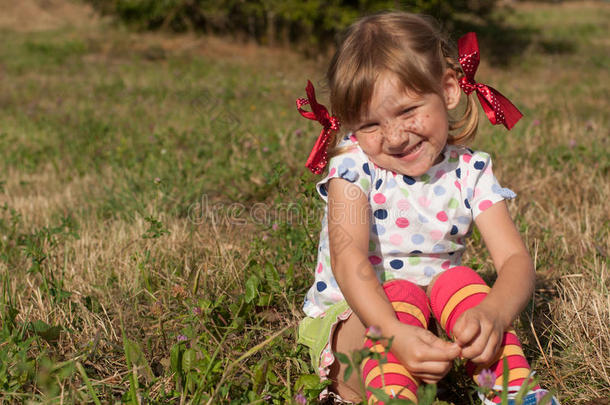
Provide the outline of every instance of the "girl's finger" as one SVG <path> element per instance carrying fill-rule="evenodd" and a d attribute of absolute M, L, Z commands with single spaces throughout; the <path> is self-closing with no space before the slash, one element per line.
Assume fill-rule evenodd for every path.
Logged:
<path fill-rule="evenodd" d="M 419 376 L 428 375 L 441 376 L 446 374 L 449 370 L 451 368 L 452 362 L 446 361 L 425 361 L 427 362 L 422 362 L 409 369 L 413 374 Z"/>
<path fill-rule="evenodd" d="M 471 359 L 476 363 L 488 363 L 492 361 L 495 357 L 500 348 L 501 340 L 499 337 L 492 333 L 487 339 L 486 345 L 485 345 L 480 354 Z"/>
<path fill-rule="evenodd" d="M 433 383 L 437 383 L 447 374 L 445 373 L 440 374 L 426 373 L 414 373 L 413 371 L 412 375 L 418 379 L 423 381 L 428 384 Z"/>
<path fill-rule="evenodd" d="M 420 380 L 427 384 L 435 384 L 439 382 L 442 378 L 443 377 L 420 377 Z"/>
<path fill-rule="evenodd" d="M 480 324 L 478 320 L 467 317 L 462 316 L 456 323 L 453 329 L 453 334 L 456 339 L 456 343 L 462 347 L 463 347 L 470 343 L 474 339 L 475 339 L 480 332 Z"/>
<path fill-rule="evenodd" d="M 488 343 L 488 340 L 486 336 L 479 335 L 472 341 L 464 347 L 462 349 L 462 355 L 467 358 L 475 362 L 479 362 L 474 359 L 480 359 L 481 354 L 484 352 Z"/>
<path fill-rule="evenodd" d="M 435 340 L 427 342 L 422 342 L 423 348 L 423 353 L 422 357 L 424 361 L 452 361 L 460 355 L 461 349 L 456 343 L 445 341 L 435 337 Z"/>

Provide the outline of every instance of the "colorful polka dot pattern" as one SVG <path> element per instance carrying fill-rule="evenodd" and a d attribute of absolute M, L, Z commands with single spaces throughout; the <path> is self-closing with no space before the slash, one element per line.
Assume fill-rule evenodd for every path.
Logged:
<path fill-rule="evenodd" d="M 424 175 L 415 177 L 393 173 L 373 164 L 357 145 L 354 137 L 346 137 L 339 146 L 351 146 L 347 152 L 330 159 L 328 175 L 315 186 L 324 201 L 328 198 L 327 185 L 330 178 L 342 178 L 357 186 L 368 199 L 371 207 L 369 242 L 367 255 L 368 261 L 375 270 L 380 280 L 404 279 L 420 285 L 427 285 L 433 277 L 452 267 L 460 265 L 467 237 L 470 233 L 473 219 L 500 200 L 516 197 L 512 191 L 499 185 L 493 174 L 490 157 L 486 153 L 449 145 L 445 149 L 442 162 L 434 166 Z M 314 283 L 307 295 L 303 309 L 308 316 L 316 317 L 324 313 L 329 306 L 343 299 L 330 267 L 327 218 L 326 212 L 322 223 Z"/>

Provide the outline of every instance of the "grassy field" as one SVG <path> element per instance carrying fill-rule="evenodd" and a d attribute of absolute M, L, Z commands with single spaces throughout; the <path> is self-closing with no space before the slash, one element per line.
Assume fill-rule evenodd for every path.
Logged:
<path fill-rule="evenodd" d="M 73 4 L 54 15 L 37 13 L 32 0 L 19 10 L 0 0 L 0 9 L 18 11 L 20 19 L 0 17 L 0 403 L 290 403 L 301 387 L 312 387 L 307 351 L 295 344 L 295 330 L 304 293 L 311 283 L 321 208 L 312 186 L 315 178 L 302 166 L 319 129 L 299 117 L 294 107 L 295 97 L 303 95 L 307 77 L 318 84 L 323 76 L 324 62 L 305 60 L 292 53 L 204 37 L 132 33 Z M 542 385 L 556 390 L 564 404 L 607 404 L 610 391 L 610 309 L 608 266 L 610 242 L 609 120 L 610 4 L 576 1 L 563 4 L 517 4 L 507 18 L 519 40 L 501 52 L 503 65 L 483 63 L 476 76 L 500 89 L 522 109 L 526 117 L 510 132 L 484 124 L 473 146 L 492 153 L 497 177 L 520 196 L 509 207 L 535 260 L 539 280 L 533 300 L 516 325 Z M 439 397 L 456 405 L 468 404 L 469 383 L 457 372 L 452 372 Z M 474 237 L 465 262 L 488 276 L 493 274 L 491 262 L 479 239 Z"/>

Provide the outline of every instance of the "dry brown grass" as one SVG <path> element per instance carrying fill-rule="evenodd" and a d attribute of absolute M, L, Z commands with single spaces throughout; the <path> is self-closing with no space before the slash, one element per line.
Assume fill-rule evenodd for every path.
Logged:
<path fill-rule="evenodd" d="M 8 29 L 21 32 L 46 31 L 61 28 L 67 25 L 82 27 L 83 28 L 94 22 L 97 17 L 91 7 L 83 4 L 72 1 L 60 0 L 0 0 L 0 29 Z"/>

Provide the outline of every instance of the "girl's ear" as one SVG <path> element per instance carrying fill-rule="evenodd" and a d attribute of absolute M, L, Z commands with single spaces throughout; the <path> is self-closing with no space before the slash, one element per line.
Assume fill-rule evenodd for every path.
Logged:
<path fill-rule="evenodd" d="M 443 87 L 444 99 L 447 109 L 452 109 L 456 107 L 459 103 L 461 89 L 459 85 L 456 72 L 452 69 L 447 69 L 443 78 Z"/>

